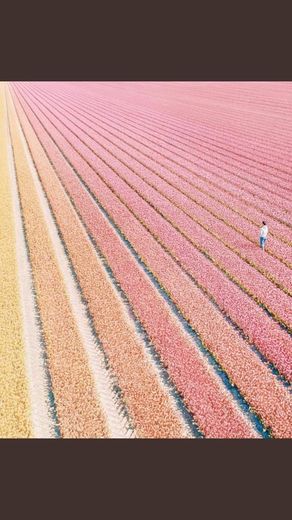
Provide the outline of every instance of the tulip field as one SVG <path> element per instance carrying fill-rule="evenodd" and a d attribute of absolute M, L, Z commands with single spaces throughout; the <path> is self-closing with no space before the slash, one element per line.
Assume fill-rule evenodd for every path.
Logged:
<path fill-rule="evenodd" d="M 292 83 L 116 82 L 2 82 L 0 86 L 0 438 L 292 438 L 292 307 L 291 303 L 292 287 Z M 259 247 L 259 230 L 265 220 L 269 229 L 265 252 Z"/>

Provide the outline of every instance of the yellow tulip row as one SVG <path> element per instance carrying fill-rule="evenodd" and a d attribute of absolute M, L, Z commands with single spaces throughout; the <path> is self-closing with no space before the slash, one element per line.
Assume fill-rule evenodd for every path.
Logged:
<path fill-rule="evenodd" d="M 32 437 L 32 432 L 28 391 L 25 369 L 25 356 L 18 279 L 16 251 L 16 241 L 11 184 L 8 162 L 8 133 L 4 85 L 0 84 L 0 218 L 0 368 L 0 438 L 13 437 Z"/>

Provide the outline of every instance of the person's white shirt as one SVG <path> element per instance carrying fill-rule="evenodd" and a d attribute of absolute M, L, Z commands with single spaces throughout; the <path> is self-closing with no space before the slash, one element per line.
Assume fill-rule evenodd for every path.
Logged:
<path fill-rule="evenodd" d="M 268 227 L 269 226 L 265 225 L 261 227 L 260 232 L 260 237 L 265 238 L 266 240 L 268 233 Z"/>

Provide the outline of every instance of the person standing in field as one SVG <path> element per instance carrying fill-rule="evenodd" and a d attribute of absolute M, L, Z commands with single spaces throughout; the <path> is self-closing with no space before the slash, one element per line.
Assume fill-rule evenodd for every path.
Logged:
<path fill-rule="evenodd" d="M 265 221 L 263 221 L 262 224 L 263 224 L 260 230 L 260 246 L 263 251 L 264 251 L 268 233 L 268 227 Z"/>

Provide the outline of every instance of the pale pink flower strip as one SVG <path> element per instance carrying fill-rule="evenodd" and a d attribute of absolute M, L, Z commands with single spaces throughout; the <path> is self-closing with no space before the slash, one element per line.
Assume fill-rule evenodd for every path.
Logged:
<path fill-rule="evenodd" d="M 291 189 L 289 174 L 281 171 L 281 177 L 279 177 L 279 170 L 283 158 L 279 155 L 275 161 L 275 153 L 268 161 L 268 150 L 263 157 L 254 145 L 252 154 L 250 154 L 250 147 L 241 149 L 237 139 L 236 146 L 232 145 L 231 135 L 223 142 L 214 137 L 214 131 L 201 136 L 202 127 L 193 127 L 191 133 L 183 132 L 183 122 L 175 127 L 166 123 L 160 118 L 156 120 L 158 114 L 152 113 L 151 117 L 148 112 L 142 116 L 132 107 L 132 111 L 126 110 L 120 105 L 114 105 L 114 100 L 109 106 L 105 100 L 96 98 L 92 102 L 78 91 L 74 97 L 63 88 L 54 90 L 41 88 L 41 92 L 45 92 L 55 100 L 61 100 L 62 104 L 74 106 L 74 110 L 79 109 L 90 117 L 97 116 L 117 125 L 119 132 L 123 133 L 122 129 L 137 133 L 141 137 L 152 144 L 157 143 L 162 149 L 171 150 L 178 159 L 182 152 L 189 152 L 193 155 L 198 146 L 204 148 L 205 152 L 209 151 L 220 156 L 224 149 L 227 161 L 232 159 L 233 163 L 237 165 L 247 167 L 252 171 L 252 179 L 257 181 L 264 182 L 270 191 L 272 185 L 277 191 L 278 187 Z M 292 161 L 290 161 L 290 168 L 292 165 Z M 264 180 L 262 173 L 264 171 Z"/>

